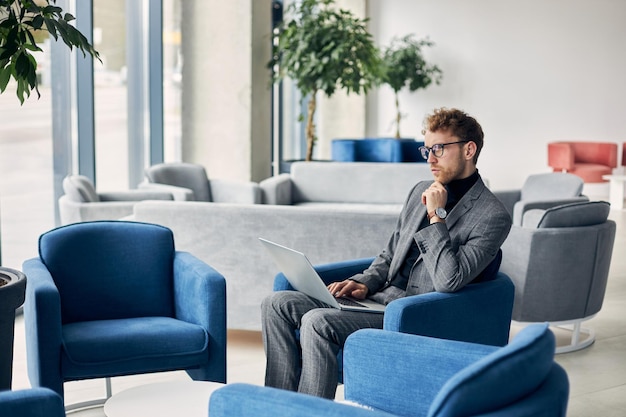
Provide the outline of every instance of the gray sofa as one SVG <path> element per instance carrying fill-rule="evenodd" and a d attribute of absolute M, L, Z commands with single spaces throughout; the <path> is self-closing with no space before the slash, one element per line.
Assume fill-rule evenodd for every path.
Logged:
<path fill-rule="evenodd" d="M 394 228 L 403 203 L 411 187 L 420 180 L 432 179 L 428 165 L 416 163 L 389 164 L 325 162 L 294 163 L 290 174 L 283 174 L 260 182 L 265 204 L 240 204 L 172 201 L 146 201 L 135 204 L 133 220 L 161 224 L 173 230 L 178 250 L 189 251 L 212 266 L 225 276 L 227 283 L 228 328 L 260 331 L 260 304 L 262 299 L 272 292 L 274 276 L 280 272 L 258 240 L 262 237 L 306 253 L 313 265 L 375 256 L 382 250 Z"/>
<path fill-rule="evenodd" d="M 296 162 L 292 164 L 290 173 L 268 178 L 260 182 L 264 203 L 279 205 L 315 206 L 321 208 L 335 208 L 339 206 L 350 207 L 356 210 L 384 210 L 391 209 L 399 211 L 412 186 L 422 179 L 432 180 L 430 165 L 422 163 L 392 163 L 386 164 L 362 162 Z"/>

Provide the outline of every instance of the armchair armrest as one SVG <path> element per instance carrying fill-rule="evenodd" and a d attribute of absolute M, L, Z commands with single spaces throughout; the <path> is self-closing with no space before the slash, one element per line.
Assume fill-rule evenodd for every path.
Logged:
<path fill-rule="evenodd" d="M 26 288 L 26 301 L 24 305 L 24 317 L 26 326 L 29 330 L 26 334 L 27 341 L 26 346 L 28 359 L 27 366 L 30 383 L 33 387 L 44 386 L 52 389 L 62 396 L 63 390 L 63 382 L 60 374 L 59 359 L 61 355 L 62 337 L 62 327 L 60 295 L 51 275 L 44 264 L 37 257 L 24 261 L 23 270 L 29 279 Z"/>
<path fill-rule="evenodd" d="M 432 338 L 374 329 L 364 329 L 354 333 L 347 339 L 344 349 L 344 397 L 349 400 L 397 415 L 406 415 L 406 410 L 411 410 L 411 415 L 427 415 L 429 407 L 444 384 L 454 375 L 464 368 L 498 349 L 497 347 L 457 341 Z"/>
<path fill-rule="evenodd" d="M 279 175 L 262 180 L 259 184 L 262 194 L 263 203 L 275 205 L 290 205 L 293 203 L 292 194 L 292 183 L 290 174 L 279 174 Z"/>
<path fill-rule="evenodd" d="M 51 417 L 63 417 L 66 415 L 63 405 L 63 401 L 60 396 L 49 389 L 45 388 L 33 388 L 31 389 L 25 389 L 0 392 L 0 415 L 5 416 Z"/>
<path fill-rule="evenodd" d="M 376 410 L 371 410 L 316 397 L 283 390 L 240 383 L 233 383 L 216 390 L 211 396 L 209 404 L 209 416 L 214 417 L 272 417 L 276 416 L 287 417 L 317 417 L 321 416 L 332 417 L 392 417 L 390 414 Z"/>
<path fill-rule="evenodd" d="M 574 150 L 569 144 L 565 143 L 548 143 L 548 165 L 556 171 L 568 170 L 572 170 L 574 167 Z"/>
<path fill-rule="evenodd" d="M 468 285 L 459 291 L 452 293 L 435 292 L 401 298 L 393 301 L 386 308 L 384 316 L 384 329 L 398 332 L 498 346 L 505 346 L 508 341 L 514 297 L 514 286 L 510 278 L 499 271 L 497 276 L 494 280 Z"/>
<path fill-rule="evenodd" d="M 147 182 L 145 181 L 137 185 L 139 189 L 149 191 L 147 190 L 162 192 L 170 193 L 175 201 L 195 201 L 193 190 L 188 188 L 164 184 Z"/>
<path fill-rule="evenodd" d="M 346 279 L 358 273 L 362 272 L 368 267 L 369 267 L 374 258 L 364 258 L 358 259 L 318 265 L 314 267 L 324 282 L 328 284 Z M 294 290 L 282 272 L 275 275 L 273 290 L 275 291 L 288 290 Z"/>
<path fill-rule="evenodd" d="M 173 200 L 173 197 L 171 193 L 166 191 L 152 190 L 129 190 L 127 191 L 103 192 L 98 194 L 101 202 L 126 201 L 160 200 Z"/>
<path fill-rule="evenodd" d="M 209 179 L 212 199 L 215 202 L 223 202 L 249 204 L 260 204 L 262 199 L 261 190 L 258 184 L 254 182 L 250 182 L 224 179 Z"/>
<path fill-rule="evenodd" d="M 66 194 L 59 198 L 58 204 L 59 204 L 60 219 L 62 224 L 99 220 L 116 220 L 133 214 L 134 205 L 137 204 L 137 201 L 118 201 L 96 202 L 76 202 L 69 199 Z"/>
<path fill-rule="evenodd" d="M 226 382 L 226 285 L 224 277 L 212 267 L 203 262 L 193 255 L 187 252 L 176 251 L 174 261 L 174 294 L 175 314 L 176 318 L 191 323 L 197 324 L 206 329 L 209 339 L 209 359 L 215 364 L 209 369 L 210 375 L 203 375 L 200 379 Z M 195 370 L 187 370 L 191 375 Z"/>

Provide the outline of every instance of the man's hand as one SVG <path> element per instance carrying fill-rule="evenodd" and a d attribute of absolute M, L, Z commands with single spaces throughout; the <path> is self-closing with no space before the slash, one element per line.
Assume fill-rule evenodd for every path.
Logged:
<path fill-rule="evenodd" d="M 432 212 L 437 208 L 446 206 L 447 198 L 447 191 L 443 184 L 437 181 L 436 181 L 431 184 L 429 188 L 425 190 L 422 194 L 422 202 L 426 207 L 428 213 Z"/>
<path fill-rule="evenodd" d="M 364 284 L 348 279 L 345 280 L 340 282 L 334 282 L 327 286 L 328 289 L 335 298 L 339 298 L 345 296 L 350 296 L 357 299 L 365 299 L 368 289 Z"/>

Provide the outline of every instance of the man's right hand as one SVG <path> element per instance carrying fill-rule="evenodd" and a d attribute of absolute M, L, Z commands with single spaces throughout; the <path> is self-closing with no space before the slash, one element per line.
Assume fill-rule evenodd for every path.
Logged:
<path fill-rule="evenodd" d="M 361 283 L 349 279 L 345 279 L 347 280 L 332 283 L 327 286 L 328 289 L 335 298 L 338 298 L 346 296 L 350 296 L 357 299 L 365 299 L 368 292 L 367 286 Z"/>

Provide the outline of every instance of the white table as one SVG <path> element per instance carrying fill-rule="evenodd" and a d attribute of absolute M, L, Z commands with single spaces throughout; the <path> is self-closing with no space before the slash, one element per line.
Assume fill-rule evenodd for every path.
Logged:
<path fill-rule="evenodd" d="M 622 210 L 624 207 L 624 185 L 626 181 L 626 175 L 604 175 L 602 178 L 609 181 L 609 201 L 611 205 L 611 209 L 615 209 Z"/>
<path fill-rule="evenodd" d="M 182 416 L 187 417 L 207 417 L 209 398 L 214 391 L 224 385 L 216 382 L 194 381 L 172 381 L 170 382 L 152 383 L 127 389 L 116 394 L 109 398 L 104 405 L 104 414 L 108 417 L 139 417 L 143 416 L 160 417 Z"/>

